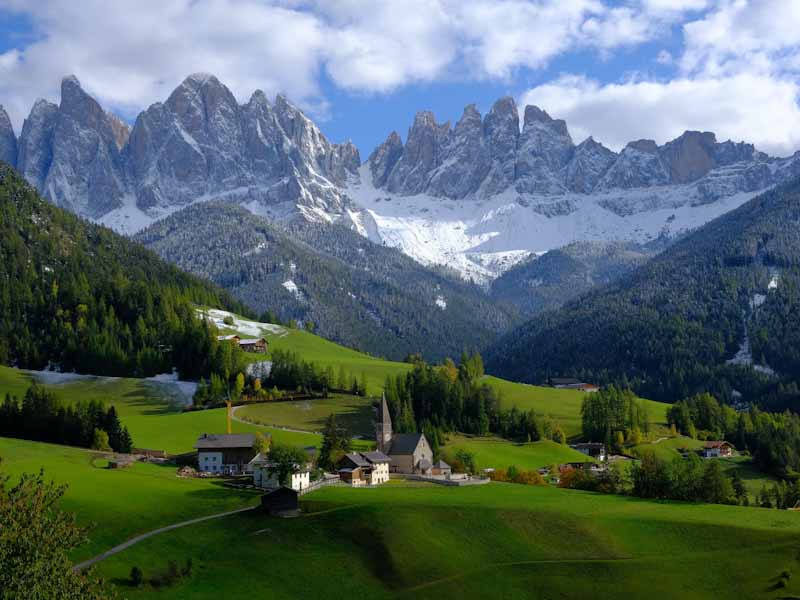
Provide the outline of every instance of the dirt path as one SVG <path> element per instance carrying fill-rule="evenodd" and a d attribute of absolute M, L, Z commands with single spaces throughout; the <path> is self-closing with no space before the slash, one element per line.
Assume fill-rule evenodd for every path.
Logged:
<path fill-rule="evenodd" d="M 169 531 L 183 527 L 244 512 L 253 510 L 259 507 L 248 507 L 188 520 L 159 528 L 139 535 L 124 542 L 99 555 L 73 566 L 73 571 L 81 571 L 150 537 Z"/>
<path fill-rule="evenodd" d="M 232 407 L 231 415 L 233 420 L 245 424 L 255 426 L 260 426 L 290 432 L 321 435 L 321 432 L 316 432 L 314 431 L 297 429 L 273 424 L 265 424 L 255 423 L 246 419 L 238 417 L 237 414 L 238 409 L 242 408 L 244 405 Z"/>

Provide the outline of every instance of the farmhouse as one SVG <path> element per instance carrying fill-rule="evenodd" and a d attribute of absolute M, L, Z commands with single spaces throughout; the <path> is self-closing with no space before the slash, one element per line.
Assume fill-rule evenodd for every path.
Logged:
<path fill-rule="evenodd" d="M 706 441 L 701 451 L 702 456 L 705 458 L 709 458 L 730 457 L 734 448 L 733 445 L 725 441 Z"/>
<path fill-rule="evenodd" d="M 391 417 L 385 397 L 383 396 L 376 425 L 376 438 L 378 450 L 391 459 L 390 468 L 391 472 L 410 474 L 418 474 L 431 475 L 433 467 L 433 451 L 424 434 L 418 433 L 393 434 Z"/>
<path fill-rule="evenodd" d="M 580 380 L 572 378 L 550 378 L 550 384 L 551 386 L 558 389 L 570 389 L 577 390 L 589 393 L 599 391 L 599 386 L 593 384 L 582 382 Z"/>
<path fill-rule="evenodd" d="M 255 440 L 255 434 L 202 434 L 198 439 L 194 447 L 198 452 L 198 469 L 202 472 L 221 474 L 240 474 L 248 471 L 248 463 L 252 460 L 256 453 L 253 448 Z"/>
<path fill-rule="evenodd" d="M 589 443 L 579 443 L 570 446 L 572 448 L 586 455 L 601 461 L 605 461 L 607 457 L 605 445 L 602 443 L 587 442 Z"/>
<path fill-rule="evenodd" d="M 263 354 L 268 351 L 268 343 L 266 339 L 262 338 L 242 338 L 237 335 L 222 335 L 217 337 L 218 341 L 227 341 L 236 344 L 238 344 L 241 349 L 248 352 Z"/>
<path fill-rule="evenodd" d="M 338 465 L 338 473 L 342 481 L 354 486 L 373 485 L 379 485 L 389 480 L 389 467 L 391 459 L 380 451 L 346 454 L 340 461 Z"/>
<path fill-rule="evenodd" d="M 254 485 L 259 488 L 272 489 L 281 487 L 276 475 L 272 471 L 275 465 L 266 454 L 258 453 L 248 464 L 249 469 L 253 474 Z M 302 465 L 296 465 L 288 487 L 296 491 L 300 491 L 309 487 L 312 455 L 307 447 L 306 452 L 309 457 L 307 462 Z"/>

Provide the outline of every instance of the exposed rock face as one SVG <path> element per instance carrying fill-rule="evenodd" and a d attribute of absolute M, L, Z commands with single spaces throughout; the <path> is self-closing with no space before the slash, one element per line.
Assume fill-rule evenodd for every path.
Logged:
<path fill-rule="evenodd" d="M 520 135 L 519 114 L 515 101 L 510 97 L 504 97 L 496 102 L 484 119 L 483 128 L 487 148 L 492 164 L 490 172 L 482 187 L 483 195 L 491 195 L 499 192 L 509 187 L 514 182 L 517 147 Z"/>
<path fill-rule="evenodd" d="M 517 192 L 522 193 L 528 192 L 557 193 L 565 191 L 564 183 L 560 173 L 571 157 L 574 146 L 564 121 L 552 119 L 546 112 L 535 106 L 526 106 L 523 128 L 519 141 L 515 174 Z"/>
<path fill-rule="evenodd" d="M 473 104 L 465 108 L 462 116 L 441 150 L 441 155 L 439 160 L 441 164 L 431 178 L 428 188 L 433 194 L 454 198 L 462 198 L 477 189 L 488 174 L 491 164 L 483 133 L 482 117 Z"/>
<path fill-rule="evenodd" d="M 389 191 L 407 194 L 415 194 L 425 191 L 431 178 L 432 173 L 441 162 L 441 154 L 443 149 L 447 147 L 450 130 L 449 122 L 439 125 L 430 111 L 424 111 L 417 114 L 410 130 L 401 158 L 397 161 L 388 178 L 386 186 Z"/>
<path fill-rule="evenodd" d="M 255 92 L 248 103 L 240 107 L 230 90 L 212 75 L 194 74 L 182 82 L 164 103 L 156 103 L 139 115 L 132 129 L 119 119 L 103 110 L 96 101 L 83 91 L 74 76 L 63 79 L 61 106 L 38 100 L 25 123 L 15 154 L 17 165 L 29 181 L 53 201 L 86 217 L 97 218 L 122 205 L 126 199 L 141 210 L 174 208 L 201 199 L 223 196 L 242 201 L 255 201 L 267 204 L 293 203 L 330 212 L 341 211 L 348 201 L 343 190 L 351 176 L 356 178 L 361 159 L 353 143 L 331 144 L 304 114 L 281 96 L 272 105 L 261 91 Z"/>
<path fill-rule="evenodd" d="M 569 163 L 566 168 L 565 175 L 565 183 L 568 189 L 582 193 L 590 193 L 617 158 L 617 154 L 597 142 L 590 136 L 577 146 Z"/>
<path fill-rule="evenodd" d="M 601 190 L 641 188 L 667 184 L 670 180 L 669 172 L 663 163 L 659 154 L 659 150 L 654 140 L 637 140 L 627 145 L 596 187 Z"/>
<path fill-rule="evenodd" d="M 10 120 L 2 105 L 0 105 L 0 160 L 9 164 L 13 167 L 16 167 L 17 153 L 17 140 Z"/>
<path fill-rule="evenodd" d="M 553 118 L 537 106 L 526 106 L 521 132 L 518 111 L 513 98 L 502 98 L 496 102 L 478 127 L 480 115 L 473 105 L 468 106 L 454 130 L 436 124 L 435 117 L 429 112 L 419 113 L 409 133 L 409 141 L 404 148 L 399 138 L 393 136 L 375 152 L 370 163 L 374 186 L 401 195 L 425 194 L 455 199 L 468 197 L 485 198 L 510 189 L 523 196 L 606 193 L 616 190 L 631 190 L 659 186 L 697 184 L 698 201 L 705 202 L 740 191 L 754 191 L 787 179 L 791 170 L 783 162 L 795 163 L 795 159 L 772 159 L 748 144 L 728 141 L 719 144 L 712 132 L 689 131 L 660 147 L 652 140 L 632 141 L 618 154 L 589 137 L 575 147 L 565 121 Z"/>
<path fill-rule="evenodd" d="M 375 149 L 368 159 L 373 180 L 373 184 L 377 187 L 383 187 L 386 183 L 388 176 L 401 156 L 403 151 L 403 145 L 400 137 L 394 130 L 382 144 Z"/>
<path fill-rule="evenodd" d="M 84 216 L 98 217 L 121 205 L 126 186 L 124 167 L 112 125 L 107 114 L 94 99 L 85 93 L 74 75 L 63 79 L 61 89 L 61 103 L 56 114 L 51 140 L 50 164 L 43 182 L 43 189 L 49 198 L 57 204 Z"/>

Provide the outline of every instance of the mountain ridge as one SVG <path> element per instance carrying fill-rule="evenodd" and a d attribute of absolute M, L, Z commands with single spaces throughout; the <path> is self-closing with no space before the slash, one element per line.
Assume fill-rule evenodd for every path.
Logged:
<path fill-rule="evenodd" d="M 59 205 L 125 233 L 135 232 L 187 205 L 218 198 L 243 205 L 255 214 L 286 223 L 296 220 L 344 224 L 379 244 L 393 245 L 425 265 L 447 265 L 466 277 L 486 284 L 520 259 L 581 241 L 646 243 L 661 236 L 676 236 L 736 207 L 762 191 L 800 174 L 800 153 L 784 158 L 770 157 L 744 142 L 718 141 L 712 132 L 690 131 L 660 146 L 652 140 L 633 140 L 617 153 L 590 137 L 575 145 L 566 122 L 535 106 L 518 107 L 512 97 L 499 98 L 483 116 L 474 105 L 467 105 L 456 124 L 438 123 L 432 111 L 418 112 L 404 140 L 394 131 L 363 161 L 353 143 L 332 144 L 309 118 L 280 94 L 272 102 L 258 89 L 241 105 L 226 86 L 210 73 L 188 76 L 166 99 L 143 110 L 130 128 L 106 111 L 70 76 L 63 79 L 60 105 L 37 100 L 17 139 L 4 111 L 0 110 L 0 150 L 42 194 Z"/>

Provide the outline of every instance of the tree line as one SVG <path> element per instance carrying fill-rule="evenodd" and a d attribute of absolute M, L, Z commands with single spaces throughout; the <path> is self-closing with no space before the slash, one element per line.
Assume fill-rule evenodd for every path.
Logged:
<path fill-rule="evenodd" d="M 678 433 L 702 439 L 724 439 L 734 444 L 739 451 L 750 451 L 756 466 L 781 478 L 796 479 L 800 470 L 800 416 L 790 411 L 771 413 L 752 407 L 745 411 L 738 412 L 726 405 L 722 404 L 710 394 L 699 394 L 677 402 L 668 411 L 668 422 Z"/>
<path fill-rule="evenodd" d="M 42 199 L 15 171 L 0 165 L 0 363 L 38 370 L 51 365 L 66 371 L 118 376 L 148 376 L 177 369 L 184 379 L 210 373 L 209 359 L 216 343 L 213 332 L 195 317 L 197 305 L 212 305 L 247 314 L 247 309 L 217 287 L 172 267 L 141 246 L 105 228 L 88 223 Z"/>
<path fill-rule="evenodd" d="M 621 389 L 612 385 L 597 392 L 587 394 L 582 403 L 581 410 L 582 430 L 583 436 L 587 441 L 602 442 L 610 449 L 621 450 L 625 442 L 635 445 L 640 443 L 643 436 L 647 435 L 651 427 L 647 405 L 629 389 Z"/>
<path fill-rule="evenodd" d="M 491 433 L 521 441 L 536 441 L 542 439 L 553 439 L 563 443 L 565 439 L 564 433 L 550 418 L 539 415 L 532 411 L 520 411 L 515 407 L 510 410 L 501 410 L 501 399 L 497 390 L 483 379 L 485 374 L 483 361 L 481 355 L 463 353 L 458 366 L 452 359 L 446 359 L 441 365 L 433 366 L 426 363 L 418 356 L 410 357 L 413 367 L 409 372 L 387 377 L 383 388 L 395 430 L 401 432 L 423 431 L 435 450 L 444 440 L 444 433 L 455 431 L 485 436 Z"/>
<path fill-rule="evenodd" d="M 127 428 L 121 424 L 114 405 L 107 408 L 102 402 L 95 400 L 66 405 L 57 399 L 52 392 L 34 383 L 26 392 L 21 402 L 17 398 L 7 394 L 0 408 L 0 437 L 8 437 L 97 449 L 128 453 L 132 450 L 133 442 Z"/>

